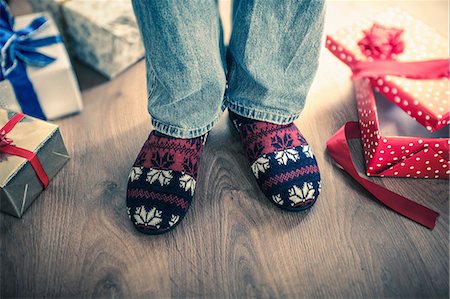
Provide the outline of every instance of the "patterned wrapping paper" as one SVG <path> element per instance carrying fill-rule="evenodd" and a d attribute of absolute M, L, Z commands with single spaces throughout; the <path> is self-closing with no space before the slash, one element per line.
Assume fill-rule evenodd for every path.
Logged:
<path fill-rule="evenodd" d="M 67 29 L 67 33 L 71 41 L 72 51 L 76 57 L 106 76 L 112 78 L 139 60 L 144 56 L 144 50 L 139 31 L 130 1 L 126 0 L 115 1 L 105 0 L 98 0 L 96 1 L 67 1 L 63 6 L 63 12 L 65 20 L 68 25 Z"/>
<path fill-rule="evenodd" d="M 73 71 L 71 63 L 65 47 L 63 43 L 60 43 L 38 48 L 38 52 L 57 59 L 53 62 L 45 67 L 35 67 L 27 65 L 26 73 L 32 83 L 41 107 L 47 119 L 55 119 L 81 111 L 83 107 L 82 100 L 77 80 Z M 19 16 L 15 18 L 15 30 L 22 29 L 38 16 L 45 16 L 48 20 L 48 24 L 44 29 L 39 31 L 33 38 L 39 38 L 57 35 L 59 34 L 58 30 L 49 14 L 43 13 Z M 12 111 L 21 112 L 22 109 L 17 99 L 12 85 L 8 80 L 0 81 L 0 108 L 7 109 Z"/>
<path fill-rule="evenodd" d="M 12 140 L 14 145 L 31 151 L 36 153 L 49 179 L 55 176 L 67 161 L 69 157 L 59 130 L 58 126 L 49 123 L 32 117 L 26 116 L 6 136 Z M 43 187 L 29 161 L 20 157 L 4 153 L 0 153 L 0 210 L 20 218 L 37 196 L 43 191 Z M 0 129 L 13 117 L 15 113 L 7 110 L 0 109 Z"/>
<path fill-rule="evenodd" d="M 69 52 L 76 58 L 109 78 L 114 77 L 136 62 L 144 57 L 144 49 L 130 0 L 97 0 L 93 1 L 77 0 L 29 0 L 34 11 L 49 10 L 58 21 L 60 28 L 69 47 Z"/>
<path fill-rule="evenodd" d="M 59 30 L 63 33 L 64 33 L 64 29 L 63 31 L 64 25 L 64 21 L 62 17 L 62 13 L 61 8 L 63 3 L 67 1 L 68 0 L 29 0 L 29 2 L 34 12 L 48 11 L 52 16 Z"/>
<path fill-rule="evenodd" d="M 55 23 L 68 50 L 70 55 L 71 47 L 70 40 L 67 35 L 65 27 L 67 27 L 62 13 L 62 4 L 69 0 L 29 0 L 30 5 L 34 12 L 46 12 L 50 13 Z"/>
<path fill-rule="evenodd" d="M 450 175 L 450 167 L 449 156 L 450 140 L 448 137 L 448 130 L 443 129 L 439 132 L 431 133 L 424 129 L 420 134 L 426 137 L 412 136 L 393 136 L 384 134 L 383 128 L 387 128 L 387 132 L 393 124 L 385 124 L 388 126 L 380 126 L 379 113 L 392 113 L 388 110 L 384 111 L 379 109 L 373 92 L 371 87 L 370 80 L 366 78 L 355 80 L 354 84 L 358 109 L 360 127 L 366 165 L 366 173 L 368 176 L 426 178 L 449 179 Z M 397 115 L 386 115 L 384 119 L 392 118 L 396 119 L 401 118 Z M 408 128 L 402 129 L 408 133 Z M 404 126 L 409 126 L 405 121 Z M 440 139 L 439 136 L 447 136 Z M 386 99 L 379 99 L 382 100 L 389 101 Z"/>
<path fill-rule="evenodd" d="M 427 25 L 398 9 L 390 9 L 372 19 L 361 19 L 352 26 L 340 30 L 327 37 L 326 46 L 335 56 L 345 63 L 350 65 L 354 61 L 364 61 L 368 60 L 357 44 L 364 36 L 363 30 L 369 29 L 374 22 L 389 27 L 404 29 L 402 36 L 405 44 L 405 50 L 394 58 L 402 62 L 448 58 L 449 52 L 449 45 L 447 40 Z M 370 79 L 373 87 L 387 98 L 395 103 L 414 119 L 431 131 L 436 131 L 450 123 L 449 86 L 448 78 L 436 80 L 417 80 L 388 75 Z"/>

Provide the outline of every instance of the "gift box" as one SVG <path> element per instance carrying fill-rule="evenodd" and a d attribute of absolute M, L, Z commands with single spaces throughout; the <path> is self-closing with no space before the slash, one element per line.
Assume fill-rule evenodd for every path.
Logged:
<path fill-rule="evenodd" d="M 0 107 L 6 109 L 17 112 L 21 111 L 29 115 L 43 119 L 54 119 L 81 111 L 82 107 L 82 102 L 77 81 L 64 45 L 59 37 L 58 31 L 51 17 L 47 14 L 33 14 L 18 17 L 14 20 L 4 2 L 0 0 L 1 18 L 4 25 L 0 25 L 0 47 L 4 57 L 0 71 Z"/>
<path fill-rule="evenodd" d="M 63 166 L 68 161 L 69 157 L 59 130 L 57 126 L 41 120 L 18 113 L 0 109 L 0 210 L 20 218 L 26 210 L 32 203 L 48 184 L 48 183 Z"/>
<path fill-rule="evenodd" d="M 373 69 L 369 72 L 361 72 L 361 76 L 369 74 L 371 85 L 384 96 L 396 104 L 414 119 L 431 131 L 436 131 L 450 123 L 449 88 L 449 81 L 448 76 L 439 76 L 443 73 L 448 75 L 448 61 L 449 45 L 447 40 L 427 25 L 398 9 L 389 9 L 374 18 L 361 19 L 352 26 L 347 27 L 327 36 L 326 46 L 335 56 L 348 65 L 355 73 L 360 62 L 378 62 L 379 70 Z M 392 60 L 400 63 L 396 66 Z"/>
<path fill-rule="evenodd" d="M 363 145 L 367 176 L 381 176 L 449 179 L 449 134 L 448 130 L 449 108 L 447 104 L 449 71 L 448 48 L 446 41 L 427 26 L 396 9 L 390 9 L 373 20 L 363 19 L 351 27 L 341 30 L 337 33 L 327 36 L 326 45 L 331 52 L 351 68 L 360 122 L 347 121 L 327 142 L 327 151 L 334 162 L 383 204 L 400 214 L 432 230 L 436 223 L 439 213 L 390 190 L 360 175 L 353 161 L 347 141 L 351 139 L 360 139 Z"/>
<path fill-rule="evenodd" d="M 394 192 L 361 175 L 353 162 L 348 142 L 352 138 L 362 140 L 366 165 L 366 175 L 371 176 L 381 176 L 449 179 L 449 134 L 448 127 L 433 132 L 429 131 L 409 116 L 399 107 L 379 93 L 374 93 L 369 78 L 360 78 L 353 81 L 356 96 L 359 118 L 359 122 L 347 121 L 327 142 L 327 151 L 336 165 L 345 171 L 379 201 L 396 212 L 430 229 L 435 227 L 439 213 Z"/>
<path fill-rule="evenodd" d="M 47 12 L 51 14 L 53 19 L 55 22 L 60 32 L 64 33 L 65 23 L 62 16 L 62 5 L 66 0 L 29 0 L 30 5 L 35 12 Z"/>
<path fill-rule="evenodd" d="M 449 140 L 447 132 L 450 115 L 448 101 L 448 71 L 449 60 L 442 57 L 448 57 L 448 42 L 428 26 L 397 9 L 390 9 L 371 20 L 361 20 L 351 27 L 342 29 L 334 34 L 327 36 L 326 46 L 335 55 L 352 69 L 359 116 L 359 120 L 366 164 L 366 174 L 370 176 L 386 176 L 449 179 Z M 390 133 L 380 127 L 379 116 L 389 119 L 388 114 L 391 113 L 391 124 L 396 120 L 395 126 L 398 130 Z M 388 111 L 378 111 L 372 86 L 379 96 L 392 103 Z M 396 134 L 405 128 L 413 129 L 400 136 Z M 425 130 L 416 126 L 416 122 L 424 126 Z M 400 107 L 404 113 L 399 113 L 395 106 Z"/>
<path fill-rule="evenodd" d="M 450 143 L 448 126 L 437 131 L 430 132 L 412 119 L 402 110 L 379 93 L 374 94 L 369 78 L 362 78 L 354 81 L 354 85 L 359 117 L 359 122 L 366 166 L 366 175 L 371 176 L 379 176 L 448 179 L 450 175 L 449 148 Z"/>
<path fill-rule="evenodd" d="M 118 0 L 114 1 L 106 0 L 87 1 L 73 0 L 31 0 L 32 7 L 35 11 L 49 9 L 59 19 L 69 45 L 71 54 L 76 58 L 109 78 L 114 77 L 136 62 L 144 57 L 144 49 L 130 0 Z"/>

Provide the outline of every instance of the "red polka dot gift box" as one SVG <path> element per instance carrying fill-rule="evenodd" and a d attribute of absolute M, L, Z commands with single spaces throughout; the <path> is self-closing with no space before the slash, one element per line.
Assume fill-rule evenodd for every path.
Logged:
<path fill-rule="evenodd" d="M 326 37 L 326 47 L 339 59 L 350 67 L 353 72 L 353 78 L 368 77 L 375 90 L 400 107 L 412 118 L 421 124 L 430 132 L 437 131 L 450 123 L 449 89 L 449 62 L 448 58 L 449 48 L 448 41 L 429 26 L 398 9 L 389 9 L 372 19 L 363 19 Z M 426 175 L 420 172 L 421 177 Z"/>
<path fill-rule="evenodd" d="M 354 80 L 354 85 L 359 117 L 360 137 L 363 144 L 366 167 L 366 175 L 371 176 L 379 176 L 448 179 L 450 174 L 449 149 L 448 127 L 431 133 L 409 117 L 399 108 L 380 95 L 376 97 L 371 87 L 370 80 L 366 78 Z M 412 135 L 410 136 L 398 136 L 393 134 Z"/>
<path fill-rule="evenodd" d="M 441 36 L 428 26 L 398 9 L 390 9 L 370 20 L 363 19 L 348 27 L 327 36 L 326 47 L 338 58 L 352 69 L 359 117 L 359 123 L 366 164 L 366 175 L 371 176 L 381 176 L 448 179 L 450 175 L 448 125 L 450 121 L 449 90 L 449 46 L 445 38 Z M 391 112 L 377 109 L 377 102 L 372 87 L 383 100 L 391 103 L 402 110 L 402 115 L 397 112 L 393 119 L 400 121 L 399 129 L 390 132 L 380 127 L 379 118 L 385 118 Z M 403 134 L 399 134 L 407 128 L 414 128 L 418 123 L 422 125 Z"/>
<path fill-rule="evenodd" d="M 372 19 L 361 19 L 352 26 L 342 29 L 331 35 L 327 35 L 326 46 L 336 57 L 351 68 L 360 122 L 348 121 L 327 141 L 327 151 L 334 162 L 383 204 L 398 213 L 430 229 L 435 227 L 439 213 L 390 190 L 360 175 L 353 162 L 348 143 L 349 139 L 360 139 L 363 145 L 367 176 L 449 179 L 450 175 L 449 150 L 450 143 L 449 130 L 450 115 L 448 102 L 449 96 L 449 46 L 447 41 L 428 26 L 397 9 L 390 9 Z"/>
<path fill-rule="evenodd" d="M 430 132 L 420 124 L 414 120 L 399 107 L 378 93 L 374 93 L 369 77 L 354 80 L 354 85 L 360 122 L 348 121 L 327 141 L 327 151 L 334 162 L 360 184 L 378 200 L 385 205 L 400 214 L 430 229 L 435 227 L 439 213 L 383 187 L 360 175 L 353 162 L 347 141 L 351 139 L 360 139 L 363 144 L 367 175 L 383 177 L 388 176 L 394 177 L 448 179 L 450 175 L 449 150 L 450 143 L 448 126 L 437 131 Z"/>

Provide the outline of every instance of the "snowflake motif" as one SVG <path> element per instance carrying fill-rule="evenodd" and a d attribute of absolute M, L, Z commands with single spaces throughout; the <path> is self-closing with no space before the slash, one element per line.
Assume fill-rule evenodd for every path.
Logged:
<path fill-rule="evenodd" d="M 297 150 L 293 149 L 284 149 L 286 150 L 276 151 L 275 154 L 275 158 L 277 161 L 279 165 L 287 165 L 288 160 L 293 160 L 291 161 L 295 162 L 298 160 L 299 156 L 299 154 Z"/>
<path fill-rule="evenodd" d="M 172 226 L 178 222 L 180 218 L 181 217 L 177 215 L 173 215 L 172 213 L 171 218 L 168 223 L 169 223 L 169 226 Z"/>
<path fill-rule="evenodd" d="M 247 151 L 247 155 L 250 160 L 254 160 L 258 157 L 262 156 L 263 154 L 263 146 L 261 142 L 256 142 L 253 146 L 249 145 Z"/>
<path fill-rule="evenodd" d="M 183 167 L 186 172 L 196 175 L 197 171 L 197 167 L 195 166 L 199 165 L 196 163 L 198 162 L 195 156 L 191 157 L 187 157 L 183 159 Z"/>
<path fill-rule="evenodd" d="M 191 176 L 187 174 L 183 174 L 183 176 L 181 176 L 179 180 L 180 182 L 180 187 L 184 189 L 185 191 L 189 191 L 189 189 L 192 197 L 195 191 L 196 183 L 195 179 Z"/>
<path fill-rule="evenodd" d="M 313 158 L 314 156 L 313 152 L 310 146 L 308 145 L 306 145 L 302 147 L 302 150 L 306 157 L 309 158 Z"/>
<path fill-rule="evenodd" d="M 281 199 L 281 195 L 279 194 L 275 195 L 274 196 L 273 194 L 272 199 L 276 204 L 283 205 L 284 201 Z"/>
<path fill-rule="evenodd" d="M 288 190 L 289 194 L 289 198 L 292 202 L 291 205 L 296 205 L 301 202 L 304 202 L 311 199 L 314 199 L 314 194 L 315 190 L 314 190 L 312 182 L 306 182 L 303 185 L 301 189 L 295 185 L 290 189 Z"/>
<path fill-rule="evenodd" d="M 268 168 L 270 167 L 269 160 L 266 155 L 264 155 L 260 157 L 251 165 L 251 168 L 254 174 L 257 179 L 259 178 L 259 172 L 265 173 Z"/>
<path fill-rule="evenodd" d="M 135 212 L 134 214 L 135 224 L 138 225 L 150 226 L 154 227 L 159 228 L 162 220 L 161 215 L 162 215 L 162 211 L 160 211 L 155 208 L 153 208 L 148 211 L 146 210 L 145 206 L 142 205 L 141 207 L 137 207 Z"/>
<path fill-rule="evenodd" d="M 172 170 L 162 170 L 150 168 L 147 174 L 147 179 L 145 180 L 151 184 L 152 184 L 157 181 L 159 182 L 161 186 L 168 185 L 173 177 L 172 172 Z"/>
<path fill-rule="evenodd" d="M 244 126 L 243 125 L 242 133 L 242 137 L 245 139 L 250 136 L 255 134 L 255 124 L 248 124 Z M 241 122 L 240 124 L 239 122 L 239 126 L 242 126 Z"/>
<path fill-rule="evenodd" d="M 139 154 L 137 158 L 135 163 L 138 165 L 144 165 L 146 161 L 147 157 L 147 153 L 146 150 L 143 149 Z M 147 147 L 145 143 L 144 147 Z"/>
<path fill-rule="evenodd" d="M 320 193 L 321 192 L 322 184 L 320 180 L 318 183 L 318 192 Z"/>
<path fill-rule="evenodd" d="M 129 207 L 127 207 L 127 214 L 129 219 L 131 219 L 131 208 Z"/>
<path fill-rule="evenodd" d="M 142 167 L 133 167 L 130 172 L 129 176 L 129 180 L 132 182 L 138 180 L 142 174 Z"/>
<path fill-rule="evenodd" d="M 161 169 L 164 168 L 168 168 L 173 165 L 174 161 L 174 156 L 170 154 L 167 152 L 163 155 L 161 156 L 158 150 L 157 152 L 153 154 L 152 158 L 152 162 L 156 167 Z"/>
<path fill-rule="evenodd" d="M 285 150 L 292 147 L 293 141 L 292 136 L 291 138 L 290 134 L 285 133 L 283 137 L 283 139 L 281 136 L 277 135 L 271 138 L 272 144 L 271 142 L 272 146 L 278 150 Z"/>
<path fill-rule="evenodd" d="M 307 144 L 307 142 L 303 135 L 297 130 L 296 134 L 298 139 L 299 139 L 300 143 L 303 144 Z"/>

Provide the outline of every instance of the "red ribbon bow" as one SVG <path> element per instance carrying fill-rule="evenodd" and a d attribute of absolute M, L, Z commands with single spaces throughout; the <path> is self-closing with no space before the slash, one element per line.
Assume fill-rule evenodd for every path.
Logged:
<path fill-rule="evenodd" d="M 363 30 L 365 36 L 357 43 L 363 53 L 368 57 L 384 60 L 385 59 L 391 59 L 395 58 L 395 55 L 402 53 L 404 50 L 404 42 L 402 39 L 402 34 L 404 30 L 392 27 L 387 27 L 377 23 L 374 23 L 372 27 L 366 30 Z"/>
<path fill-rule="evenodd" d="M 420 61 L 402 62 L 395 60 L 396 56 L 404 51 L 405 46 L 401 36 L 404 29 L 386 27 L 376 23 L 372 27 L 364 31 L 364 37 L 358 43 L 362 53 L 368 57 L 367 61 L 363 61 L 352 59 L 347 60 L 342 58 L 340 59 L 352 69 L 352 80 L 358 79 L 364 77 L 376 77 L 388 75 L 400 76 L 413 79 L 437 79 L 450 77 L 449 59 L 437 59 Z M 347 57 L 355 57 L 352 53 L 345 49 L 341 52 Z M 331 37 L 327 35 L 327 39 L 334 45 L 340 44 Z"/>
<path fill-rule="evenodd" d="M 12 144 L 12 139 L 8 138 L 7 139 L 6 132 L 5 130 L 1 130 L 0 133 L 0 148 L 4 146 Z"/>
<path fill-rule="evenodd" d="M 39 160 L 36 154 L 29 150 L 22 148 L 16 146 L 11 143 L 13 142 L 7 135 L 15 126 L 18 123 L 26 116 L 21 113 L 16 113 L 0 130 L 0 153 L 4 153 L 9 154 L 27 159 L 30 163 L 34 170 L 39 180 L 45 188 L 48 186 L 49 181 L 48 177 Z"/>
<path fill-rule="evenodd" d="M 353 74 L 351 79 L 356 79 L 364 77 L 375 77 L 385 75 L 393 75 L 402 76 L 413 79 L 437 79 L 445 77 L 449 77 L 449 59 L 439 59 L 422 61 L 406 62 L 400 62 L 395 60 L 396 56 L 404 51 L 405 45 L 402 39 L 403 29 L 388 27 L 375 23 L 370 29 L 364 30 L 364 37 L 358 43 L 363 54 L 367 56 L 369 61 L 357 61 L 350 64 Z"/>

